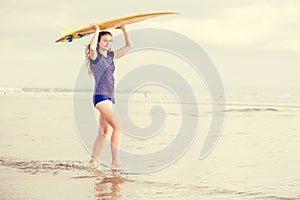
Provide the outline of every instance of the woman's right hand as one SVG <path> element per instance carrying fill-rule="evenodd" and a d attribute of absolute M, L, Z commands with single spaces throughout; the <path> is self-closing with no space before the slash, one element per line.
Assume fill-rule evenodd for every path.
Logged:
<path fill-rule="evenodd" d="M 94 32 L 99 32 L 100 30 L 99 26 L 95 23 L 92 23 L 90 26 L 96 31 Z"/>

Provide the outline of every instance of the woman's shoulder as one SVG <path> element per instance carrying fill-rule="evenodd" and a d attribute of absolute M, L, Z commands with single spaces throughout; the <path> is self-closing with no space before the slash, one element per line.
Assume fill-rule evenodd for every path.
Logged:
<path fill-rule="evenodd" d="M 107 54 L 109 57 L 114 58 L 114 51 L 109 51 Z"/>

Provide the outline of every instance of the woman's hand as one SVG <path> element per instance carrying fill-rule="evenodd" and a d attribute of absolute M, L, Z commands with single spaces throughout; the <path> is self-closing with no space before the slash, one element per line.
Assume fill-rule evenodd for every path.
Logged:
<path fill-rule="evenodd" d="M 122 25 L 121 28 L 123 32 L 126 32 L 126 29 L 125 25 Z"/>
<path fill-rule="evenodd" d="M 121 26 L 115 28 L 118 29 L 122 29 L 123 32 L 126 32 L 126 28 L 125 25 L 121 25 Z"/>
<path fill-rule="evenodd" d="M 99 32 L 100 30 L 99 26 L 95 23 L 92 23 L 90 26 L 96 31 L 94 32 Z"/>

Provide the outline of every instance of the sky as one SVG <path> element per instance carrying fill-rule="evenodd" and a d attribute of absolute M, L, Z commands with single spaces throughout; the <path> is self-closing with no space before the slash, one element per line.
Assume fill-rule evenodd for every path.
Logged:
<path fill-rule="evenodd" d="M 1 2 L 0 15 L 1 30 L 0 45 L 1 58 L 0 63 L 0 87 L 22 87 L 73 88 L 78 73 L 84 62 L 84 46 L 89 43 L 90 37 L 84 38 L 71 43 L 55 43 L 54 41 L 61 36 L 61 32 L 66 25 L 74 29 L 93 23 L 129 15 L 141 13 L 164 11 L 178 11 L 181 15 L 164 17 L 148 20 L 127 26 L 128 31 L 143 28 L 155 28 L 171 30 L 185 35 L 200 45 L 207 53 L 214 63 L 224 84 L 225 90 L 240 91 L 276 91 L 293 94 L 300 94 L 300 83 L 299 79 L 300 69 L 300 1 L 296 0 L 191 0 L 187 1 L 175 0 L 153 1 L 145 0 L 125 0 L 119 1 L 115 0 L 105 1 L 100 0 L 80 1 L 59 1 L 7 0 Z M 113 34 L 119 34 L 120 30 L 112 30 Z"/>

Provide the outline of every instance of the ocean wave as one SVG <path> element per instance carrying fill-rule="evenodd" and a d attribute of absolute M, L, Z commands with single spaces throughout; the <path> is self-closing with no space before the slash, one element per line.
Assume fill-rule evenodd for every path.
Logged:
<path fill-rule="evenodd" d="M 228 109 L 223 111 L 226 112 L 239 112 L 237 113 L 244 112 L 242 113 L 247 112 L 280 112 L 280 110 L 275 108 L 242 108 L 238 109 Z"/>
<path fill-rule="evenodd" d="M 95 166 L 91 166 L 88 161 L 81 161 L 61 160 L 44 160 L 46 161 L 38 160 L 22 160 L 4 159 L 0 159 L 0 165 L 6 166 L 19 169 L 30 172 L 40 172 L 44 171 L 61 170 L 76 170 L 93 171 L 97 169 L 97 167 L 101 167 L 103 168 L 105 166 L 100 165 L 96 167 Z"/>
<path fill-rule="evenodd" d="M 17 87 L 0 87 L 0 92 L 3 93 L 43 93 L 60 92 L 73 92 L 73 89 L 65 88 L 45 88 L 27 87 L 23 88 Z"/>

